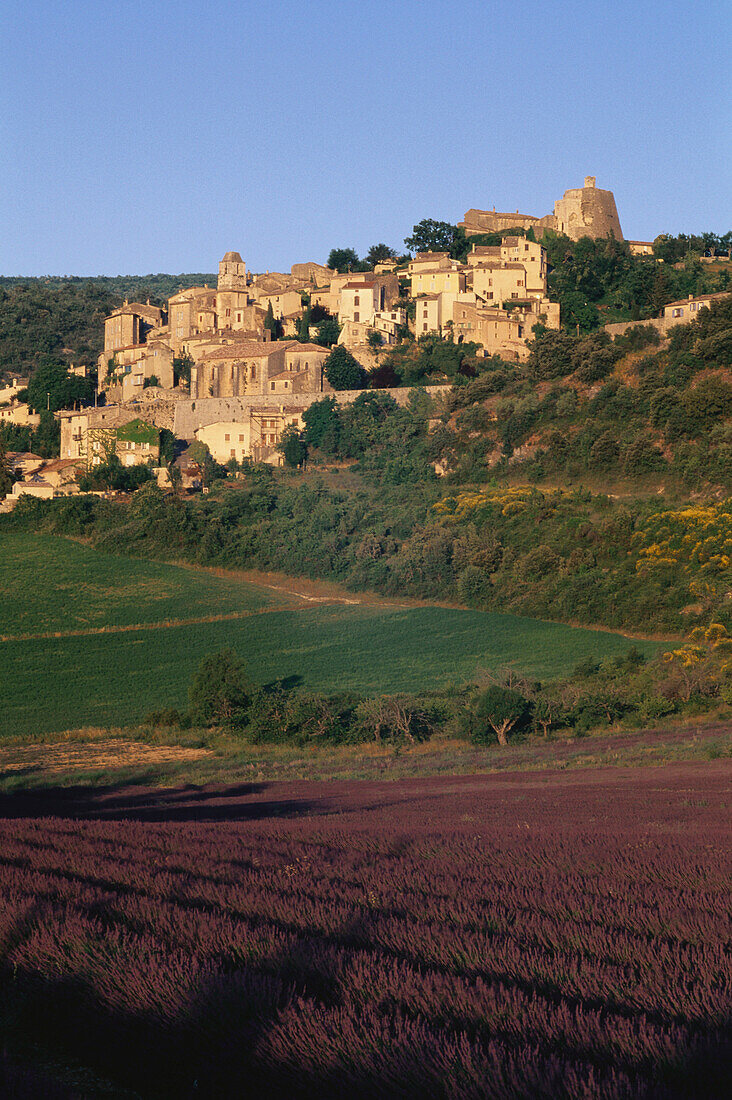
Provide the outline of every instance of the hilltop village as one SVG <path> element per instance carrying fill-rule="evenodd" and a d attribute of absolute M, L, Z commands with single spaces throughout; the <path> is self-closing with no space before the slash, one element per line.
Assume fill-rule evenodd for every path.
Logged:
<path fill-rule="evenodd" d="M 60 458 L 52 462 L 20 453 L 13 458 L 16 481 L 5 507 L 11 506 L 21 493 L 49 497 L 76 491 L 78 476 L 116 455 L 123 466 L 156 466 L 158 479 L 166 485 L 168 476 L 160 454 L 161 431 L 172 433 L 181 445 L 202 444 L 217 464 L 254 460 L 282 464 L 281 441 L 286 429 L 302 429 L 305 409 L 325 395 L 337 395 L 338 404 L 351 404 L 362 390 L 330 384 L 326 364 L 335 347 L 344 349 L 368 373 L 378 367 L 382 353 L 403 340 L 434 336 L 473 346 L 476 356 L 498 356 L 506 362 L 525 362 L 536 333 L 561 330 L 560 303 L 549 299 L 547 249 L 539 238 L 548 230 L 571 239 L 624 239 L 612 191 L 597 189 L 595 177 L 585 177 L 584 186 L 566 191 L 549 216 L 470 209 L 458 225 L 468 242 L 463 261 L 446 251 L 417 251 L 412 257 L 388 257 L 368 271 L 338 270 L 313 262 L 294 263 L 289 273 L 251 274 L 239 251 L 228 251 L 219 262 L 216 286 L 191 286 L 171 295 L 165 306 L 127 300 L 104 321 L 104 348 L 98 358 L 96 400 L 60 410 Z M 21 380 L 13 379 L 0 394 L 0 418 L 16 424 L 36 425 L 40 417 L 21 401 Z M 651 323 L 662 335 L 670 326 L 692 320 L 706 299 L 669 303 Z M 187 487 L 200 485 L 200 446 L 182 466 Z M 653 256 L 653 242 L 627 241 L 631 256 Z M 408 400 L 408 388 L 389 390 L 399 404 Z M 628 322 L 605 325 L 611 335 L 626 331 Z M 322 319 L 332 322 L 328 340 L 323 340 Z"/>

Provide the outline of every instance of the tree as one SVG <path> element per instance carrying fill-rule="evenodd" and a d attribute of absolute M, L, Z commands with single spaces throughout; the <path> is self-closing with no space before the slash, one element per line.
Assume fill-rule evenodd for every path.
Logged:
<path fill-rule="evenodd" d="M 359 259 L 356 251 L 352 248 L 335 248 L 330 251 L 327 262 L 327 266 L 341 274 L 358 269 L 359 263 Z"/>
<path fill-rule="evenodd" d="M 308 447 L 304 435 L 293 425 L 289 425 L 283 432 L 277 450 L 282 453 L 286 464 L 290 467 L 295 468 L 302 467 L 307 459 Z"/>
<path fill-rule="evenodd" d="M 177 441 L 173 432 L 165 428 L 161 428 L 159 438 L 159 453 L 161 462 L 169 467 L 173 463 L 176 456 Z"/>
<path fill-rule="evenodd" d="M 493 730 L 500 745 L 505 747 L 508 743 L 508 734 L 527 723 L 530 712 L 530 706 L 528 700 L 516 690 L 498 685 L 490 685 L 475 701 L 471 717 L 472 734 L 475 741 L 488 741 L 488 729 Z"/>
<path fill-rule="evenodd" d="M 384 342 L 383 335 L 379 330 L 371 330 L 368 334 L 367 339 L 368 345 L 372 350 L 377 351 L 382 347 Z"/>
<path fill-rule="evenodd" d="M 303 419 L 305 423 L 305 431 L 304 435 L 306 443 L 331 452 L 337 450 L 338 440 L 340 432 L 340 420 L 336 401 L 334 397 L 326 397 L 321 400 L 313 403 L 303 412 Z"/>
<path fill-rule="evenodd" d="M 173 358 L 174 385 L 179 385 L 182 383 L 186 385 L 190 385 L 191 369 L 194 364 L 192 357 L 186 353 L 182 358 Z"/>
<path fill-rule="evenodd" d="M 306 307 L 300 320 L 298 326 L 298 338 L 301 342 L 306 343 L 309 341 L 310 335 L 310 309 Z"/>
<path fill-rule="evenodd" d="M 320 321 L 317 328 L 317 337 L 316 342 L 323 347 L 329 347 L 336 343 L 340 334 L 341 326 L 335 317 L 329 316 Z"/>
<path fill-rule="evenodd" d="M 0 434 L 0 499 L 4 498 L 8 491 L 10 490 L 14 480 L 13 472 L 10 465 L 2 436 Z"/>
<path fill-rule="evenodd" d="M 152 480 L 152 473 L 150 467 L 144 464 L 138 464 L 128 467 L 122 465 L 118 456 L 114 453 L 110 453 L 106 461 L 93 467 L 79 476 L 78 482 L 82 492 L 113 490 L 124 492 L 134 492 L 142 485 Z"/>
<path fill-rule="evenodd" d="M 379 243 L 371 246 L 365 257 L 365 261 L 373 268 L 376 264 L 396 259 L 396 251 L 389 246 L 383 243 Z"/>
<path fill-rule="evenodd" d="M 227 724 L 237 725 L 244 724 L 254 686 L 247 675 L 244 663 L 231 647 L 203 657 L 189 689 L 190 714 L 192 721 L 208 726 Z"/>
<path fill-rule="evenodd" d="M 76 401 L 82 404 L 89 403 L 93 398 L 93 387 L 88 379 L 69 374 L 67 364 L 59 358 L 51 355 L 43 355 L 28 384 L 28 404 L 36 412 L 48 411 L 53 412 L 63 408 L 70 408 Z"/>
<path fill-rule="evenodd" d="M 264 328 L 270 331 L 272 340 L 276 340 L 280 335 L 281 323 L 275 318 L 271 299 L 268 304 L 268 305 L 264 322 Z"/>
<path fill-rule="evenodd" d="M 168 467 L 168 473 L 173 494 L 176 498 L 180 496 L 182 488 L 182 471 L 180 467 L 171 462 L 171 463 Z"/>
<path fill-rule="evenodd" d="M 340 345 L 334 348 L 324 363 L 323 368 L 325 376 L 334 389 L 339 390 L 365 389 L 367 382 L 367 376 L 363 367 L 345 347 Z"/>
<path fill-rule="evenodd" d="M 412 235 L 405 239 L 405 244 L 410 250 L 418 252 L 447 252 L 454 258 L 464 260 L 469 249 L 469 244 L 463 229 L 450 223 L 429 219 L 425 219 L 413 227 Z"/>
<path fill-rule="evenodd" d="M 408 696 L 392 695 L 365 699 L 357 706 L 356 715 L 364 731 L 368 731 L 378 744 L 387 739 L 397 744 L 408 742 L 412 744 L 428 739 L 434 731 L 431 716 Z"/>

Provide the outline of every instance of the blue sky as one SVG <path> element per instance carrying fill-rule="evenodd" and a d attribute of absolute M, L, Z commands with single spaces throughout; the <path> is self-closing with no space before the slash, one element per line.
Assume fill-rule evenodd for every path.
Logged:
<path fill-rule="evenodd" d="M 692 5 L 671 0 L 505 2 L 501 0 L 349 0 L 271 1 L 103 0 L 0 0 L 0 203 L 0 274 L 102 274 L 213 271 L 224 250 L 237 249 L 254 271 L 288 269 L 294 261 L 325 260 L 331 247 L 354 247 L 361 254 L 379 240 L 400 248 L 414 223 L 426 217 L 457 222 L 471 206 L 547 214 L 566 188 L 580 186 L 588 173 L 614 192 L 624 234 L 632 239 L 651 239 L 660 232 L 724 232 L 731 227 L 730 84 L 725 57 L 732 27 L 732 6 L 725 0 Z"/>

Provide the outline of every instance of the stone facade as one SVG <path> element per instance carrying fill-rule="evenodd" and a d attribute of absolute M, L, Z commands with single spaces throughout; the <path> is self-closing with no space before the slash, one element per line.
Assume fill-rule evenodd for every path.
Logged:
<path fill-rule="evenodd" d="M 180 400 L 175 405 L 174 434 L 180 439 L 193 441 L 199 428 L 221 422 L 240 423 L 248 421 L 250 410 L 256 410 L 264 417 L 264 409 L 276 408 L 287 409 L 293 412 L 307 409 L 310 405 L 328 395 L 324 393 L 306 393 L 294 394 L 281 401 L 273 401 L 271 395 L 265 394 L 225 398 L 211 397 L 200 399 Z M 408 404 L 411 398 L 411 391 L 405 388 L 370 391 L 388 393 L 401 406 Z M 364 391 L 336 391 L 332 395 L 340 405 L 352 404 Z M 433 397 L 449 392 L 450 385 L 420 387 L 420 393 L 425 392 Z"/>
<path fill-rule="evenodd" d="M 257 407 L 249 406 L 236 421 L 217 421 L 195 430 L 196 439 L 206 444 L 213 458 L 223 464 L 233 459 L 239 462 L 246 458 L 273 463 L 280 466 L 283 457 L 277 449 L 286 428 L 291 427 L 302 429 L 304 422 L 302 416 L 303 408 L 279 404 Z"/>

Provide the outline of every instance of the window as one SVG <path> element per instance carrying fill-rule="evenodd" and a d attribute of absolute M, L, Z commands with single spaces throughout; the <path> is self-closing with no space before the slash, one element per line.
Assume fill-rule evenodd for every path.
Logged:
<path fill-rule="evenodd" d="M 275 383 L 273 382 L 271 382 L 271 390 L 274 390 L 275 388 Z"/>
<path fill-rule="evenodd" d="M 354 300 L 354 305 L 359 307 L 360 303 L 360 297 L 359 295 L 355 295 Z"/>
<path fill-rule="evenodd" d="M 423 325 L 423 331 L 425 331 L 425 333 L 428 329 L 428 325 L 426 321 Z"/>
<path fill-rule="evenodd" d="M 360 318 L 360 313 L 355 311 L 354 316 L 354 322 L 359 322 Z"/>
<path fill-rule="evenodd" d="M 225 441 L 228 442 L 230 441 L 230 433 L 225 433 Z"/>
<path fill-rule="evenodd" d="M 234 448 L 233 447 L 230 451 L 230 456 L 231 458 L 235 458 L 236 457 L 236 453 Z"/>
<path fill-rule="evenodd" d="M 675 317 L 679 317 L 683 315 L 683 309 L 681 308 L 677 308 L 672 311 L 672 316 Z"/>
<path fill-rule="evenodd" d="M 239 442 L 242 443 L 244 442 L 244 436 L 243 434 L 239 434 Z"/>

